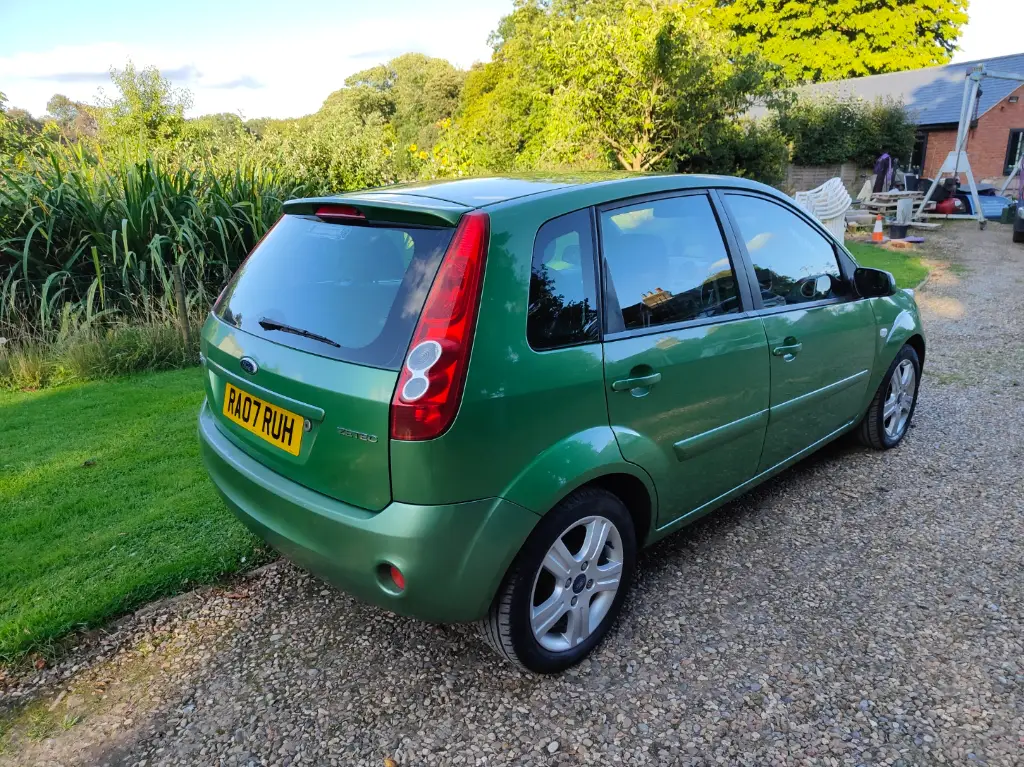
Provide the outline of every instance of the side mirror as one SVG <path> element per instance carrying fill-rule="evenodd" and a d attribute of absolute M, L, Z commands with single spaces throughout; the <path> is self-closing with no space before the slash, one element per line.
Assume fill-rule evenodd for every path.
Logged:
<path fill-rule="evenodd" d="M 862 298 L 891 296 L 897 291 L 895 280 L 892 274 L 883 270 L 858 266 L 854 273 L 854 285 L 857 295 Z"/>

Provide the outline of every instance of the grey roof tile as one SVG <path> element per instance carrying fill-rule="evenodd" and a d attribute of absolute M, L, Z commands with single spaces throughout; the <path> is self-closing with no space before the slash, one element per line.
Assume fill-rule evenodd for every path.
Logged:
<path fill-rule="evenodd" d="M 901 100 L 913 114 L 918 125 L 955 124 L 959 121 L 965 75 L 978 64 L 984 64 L 988 70 L 1007 72 L 1024 76 L 1024 53 L 907 71 L 799 86 L 795 91 L 801 96 L 819 96 L 860 97 L 870 101 L 888 97 Z M 1016 81 L 985 78 L 981 85 L 982 95 L 979 101 L 978 116 L 985 113 L 1024 84 Z M 749 113 L 754 116 L 763 111 L 756 108 Z"/>

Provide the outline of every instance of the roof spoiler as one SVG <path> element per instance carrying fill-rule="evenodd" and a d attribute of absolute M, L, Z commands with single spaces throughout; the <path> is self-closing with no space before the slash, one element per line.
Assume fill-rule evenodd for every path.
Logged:
<path fill-rule="evenodd" d="M 469 208 L 445 201 L 411 195 L 391 193 L 363 193 L 358 195 L 300 199 L 284 202 L 283 212 L 287 214 L 319 216 L 323 219 L 340 223 L 398 225 L 429 227 L 454 227 Z"/>

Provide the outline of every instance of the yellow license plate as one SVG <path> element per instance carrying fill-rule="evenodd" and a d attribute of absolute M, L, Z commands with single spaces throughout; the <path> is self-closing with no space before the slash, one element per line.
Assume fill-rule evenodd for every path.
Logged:
<path fill-rule="evenodd" d="M 299 455 L 303 430 L 304 419 L 296 414 L 265 402 L 258 398 L 227 383 L 225 387 L 223 412 L 226 417 L 248 431 L 293 455 Z"/>

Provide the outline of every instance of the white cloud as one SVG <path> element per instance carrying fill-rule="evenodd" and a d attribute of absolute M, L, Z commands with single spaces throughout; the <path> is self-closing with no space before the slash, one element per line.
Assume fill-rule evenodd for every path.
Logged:
<path fill-rule="evenodd" d="M 1021 0 L 970 0 L 968 8 L 969 22 L 963 29 L 953 61 L 962 62 L 1024 52 L 1024 40 L 1022 40 L 1020 23 L 1024 18 L 1024 8 L 1021 4 Z"/>
<path fill-rule="evenodd" d="M 44 51 L 0 56 L 0 80 L 10 105 L 25 108 L 34 114 L 43 114 L 47 100 L 58 91 L 76 100 L 94 101 L 98 88 L 112 89 L 106 73 L 111 66 L 121 68 L 129 58 L 139 67 L 154 65 L 170 76 L 176 86 L 189 88 L 194 98 L 193 114 L 240 112 L 246 117 L 292 117 L 315 112 L 329 93 L 341 87 L 347 75 L 410 50 L 446 58 L 461 67 L 490 58 L 486 38 L 499 21 L 492 12 L 468 12 L 437 18 L 410 18 L 358 22 L 342 26 L 328 22 L 308 28 L 299 36 L 276 36 L 271 28 L 261 38 L 228 38 L 206 45 L 170 42 L 156 46 L 134 46 L 113 42 L 58 47 Z"/>

